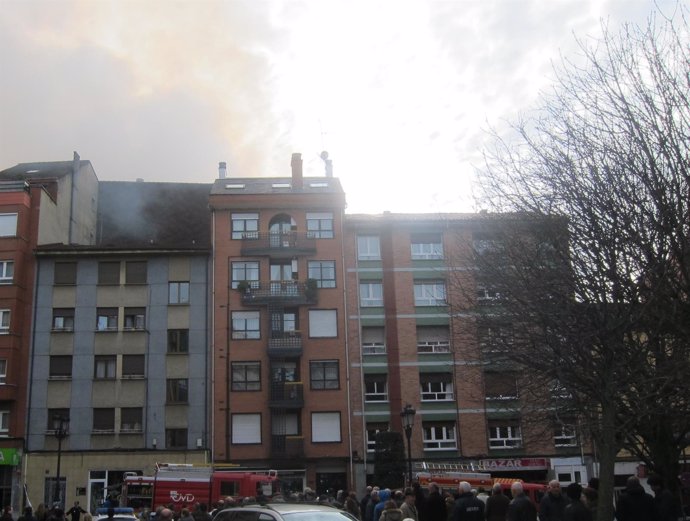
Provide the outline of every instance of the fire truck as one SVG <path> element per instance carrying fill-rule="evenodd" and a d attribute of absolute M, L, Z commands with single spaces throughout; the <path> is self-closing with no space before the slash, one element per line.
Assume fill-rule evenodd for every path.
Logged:
<path fill-rule="evenodd" d="M 259 471 L 239 470 L 224 470 L 212 467 L 187 464 L 168 464 L 157 464 L 154 476 L 142 476 L 130 474 L 125 476 L 120 500 L 120 504 L 125 507 L 131 507 L 137 510 L 145 509 L 152 510 L 161 505 L 173 505 L 176 512 L 186 507 L 192 507 L 197 503 L 205 503 L 210 507 L 221 499 L 232 497 L 237 500 L 247 497 L 263 496 L 269 498 L 279 492 L 280 486 L 276 470 Z"/>
<path fill-rule="evenodd" d="M 496 483 L 500 484 L 504 494 L 511 498 L 511 484 L 517 481 L 522 483 L 524 492 L 532 501 L 537 506 L 546 492 L 546 484 L 527 483 L 520 479 L 506 478 L 493 478 L 489 472 L 482 472 L 483 468 L 470 464 L 426 462 L 416 463 L 416 470 L 415 479 L 423 488 L 433 482 L 443 489 L 457 490 L 458 484 L 463 481 L 468 482 L 474 488 L 484 488 L 488 493 Z"/>

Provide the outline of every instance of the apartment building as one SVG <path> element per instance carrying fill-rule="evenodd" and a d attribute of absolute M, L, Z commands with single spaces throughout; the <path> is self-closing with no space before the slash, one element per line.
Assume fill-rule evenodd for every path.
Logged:
<path fill-rule="evenodd" d="M 19 511 L 22 505 L 24 475 L 27 465 L 25 454 L 25 440 L 28 393 L 29 357 L 31 342 L 36 269 L 34 249 L 46 244 L 57 243 L 81 245 L 93 244 L 95 237 L 96 209 L 98 193 L 98 181 L 90 161 L 82 161 L 76 152 L 72 161 L 25 163 L 0 171 L 0 502 Z"/>
<path fill-rule="evenodd" d="M 412 463 L 454 462 L 490 472 L 495 476 L 542 481 L 555 476 L 565 482 L 586 482 L 592 458 L 583 454 L 575 428 L 563 426 L 545 429 L 554 436 L 531 435 L 535 427 L 524 421 L 518 375 L 497 356 L 499 328 L 504 335 L 512 326 L 501 318 L 500 297 L 478 273 L 473 258 L 486 244 L 492 221 L 481 214 L 386 214 L 378 215 L 346 215 L 344 241 L 346 271 L 348 356 L 351 366 L 352 441 L 357 483 L 371 482 L 376 433 L 388 430 L 403 432 L 401 412 L 408 404 L 416 411 L 411 440 Z"/>
<path fill-rule="evenodd" d="M 216 463 L 232 463 L 256 469 L 278 468 L 285 493 L 310 487 L 322 491 L 347 488 L 352 473 L 348 354 L 347 350 L 342 231 L 346 198 L 338 180 L 332 177 L 303 177 L 301 154 L 294 154 L 291 161 L 292 177 L 264 178 L 228 178 L 223 164 L 210 196 L 213 227 L 214 279 L 212 341 L 214 386 L 213 407 L 213 458 Z"/>
<path fill-rule="evenodd" d="M 199 463 L 208 462 L 209 434 L 210 364 L 207 356 L 209 343 L 210 217 L 207 205 L 210 184 L 122 182 L 100 182 L 98 189 L 98 218 L 92 229 L 96 232 L 94 245 L 56 244 L 36 248 L 37 270 L 30 386 L 24 477 L 29 497 L 33 504 L 59 502 L 70 505 L 75 499 L 92 512 L 122 483 L 125 472 L 152 475 L 156 462 Z"/>

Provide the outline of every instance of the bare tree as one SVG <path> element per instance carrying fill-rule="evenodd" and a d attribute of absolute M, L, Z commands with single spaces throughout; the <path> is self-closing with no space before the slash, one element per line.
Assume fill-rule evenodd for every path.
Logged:
<path fill-rule="evenodd" d="M 690 224 L 690 42 L 684 11 L 680 10 L 670 18 L 652 17 L 645 28 L 627 25 L 616 35 L 607 30 L 600 41 L 580 41 L 582 65 L 566 61 L 557 72 L 557 85 L 535 112 L 512 126 L 511 136 L 494 134 L 494 146 L 486 155 L 486 164 L 479 174 L 481 206 L 504 214 L 492 232 L 497 244 L 492 253 L 477 256 L 480 271 L 501 297 L 500 312 L 479 314 L 483 320 L 511 320 L 516 335 L 506 357 L 530 371 L 530 382 L 563 390 L 560 399 L 550 403 L 553 415 L 577 415 L 594 440 L 600 460 L 601 488 L 599 519 L 611 519 L 614 461 L 623 446 L 675 484 L 682 440 L 690 430 Z"/>

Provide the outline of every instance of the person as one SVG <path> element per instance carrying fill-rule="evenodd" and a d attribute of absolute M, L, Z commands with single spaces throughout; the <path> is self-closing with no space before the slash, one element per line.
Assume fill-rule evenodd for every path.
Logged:
<path fill-rule="evenodd" d="M 592 514 L 581 500 L 582 490 L 583 490 L 582 486 L 577 483 L 571 483 L 566 488 L 566 494 L 570 501 L 566 508 L 565 507 L 563 521 L 593 521 Z"/>
<path fill-rule="evenodd" d="M 33 514 L 33 510 L 31 506 L 26 506 L 24 509 L 23 515 L 19 517 L 17 521 L 35 521 L 36 519 Z"/>
<path fill-rule="evenodd" d="M 598 497 L 599 479 L 593 476 L 588 482 L 588 486 L 583 489 L 582 494 L 582 499 L 584 503 L 591 513 L 593 521 L 597 521 Z"/>
<path fill-rule="evenodd" d="M 655 473 L 649 476 L 647 483 L 654 493 L 654 500 L 656 516 L 656 521 L 677 521 L 682 515 L 680 504 L 671 492 L 662 485 L 664 485 L 663 478 Z"/>
<path fill-rule="evenodd" d="M 388 501 L 391 497 L 391 493 L 390 489 L 379 490 L 378 498 L 379 496 L 379 502 L 375 505 L 372 518 L 372 521 L 378 521 L 385 506 Z"/>
<path fill-rule="evenodd" d="M 361 499 L 360 504 L 360 510 L 362 518 L 364 518 L 368 502 L 369 502 L 371 495 L 371 494 L 373 487 L 369 485 L 369 486 L 366 487 L 364 497 Z"/>
<path fill-rule="evenodd" d="M 72 508 L 65 513 L 71 517 L 71 521 L 79 521 L 80 519 L 81 514 L 85 514 L 87 512 L 82 508 L 81 507 L 79 501 L 75 501 Z"/>
<path fill-rule="evenodd" d="M 173 512 L 171 509 L 167 508 L 161 508 L 157 513 L 155 517 L 155 521 L 172 521 L 173 517 Z"/>
<path fill-rule="evenodd" d="M 420 521 L 419 514 L 415 505 L 415 501 L 416 497 L 415 493 L 413 489 L 407 488 L 404 493 L 404 499 L 403 503 L 400 507 L 403 514 L 406 519 L 411 519 L 414 521 Z"/>
<path fill-rule="evenodd" d="M 466 481 L 461 481 L 458 486 L 459 495 L 455 502 L 454 508 L 452 514 L 452 521 L 483 521 L 485 507 L 484 502 L 479 499 L 474 495 L 470 483 Z"/>
<path fill-rule="evenodd" d="M 477 491 L 476 497 L 480 500 L 486 505 L 489 496 L 486 491 L 483 487 L 479 487 Z"/>
<path fill-rule="evenodd" d="M 365 521 L 378 521 L 374 519 L 374 510 L 379 501 L 379 489 L 376 487 L 374 487 L 370 495 L 370 498 L 365 510 L 364 517 Z"/>
<path fill-rule="evenodd" d="M 501 483 L 495 483 L 492 488 L 492 493 L 487 500 L 485 512 L 486 520 L 489 521 L 505 521 L 510 501 L 510 499 L 503 493 Z"/>
<path fill-rule="evenodd" d="M 434 481 L 428 485 L 429 494 L 424 504 L 424 515 L 423 517 L 424 521 L 447 521 L 447 511 L 445 501 L 440 492 L 439 486 Z"/>
<path fill-rule="evenodd" d="M 654 498 L 645 492 L 636 476 L 630 476 L 626 482 L 626 487 L 619 497 L 616 507 L 616 517 L 617 521 L 649 521 L 654 519 L 655 513 L 655 509 Z"/>
<path fill-rule="evenodd" d="M 37 508 L 34 515 L 35 515 L 37 521 L 46 521 L 47 515 L 47 511 L 46 507 L 44 503 L 40 503 Z"/>
<path fill-rule="evenodd" d="M 377 521 L 401 521 L 404 517 L 402 511 L 398 507 L 394 499 L 388 499 L 385 504 Z"/>
<path fill-rule="evenodd" d="M 354 517 L 360 520 L 362 519 L 361 514 L 360 506 L 357 500 L 355 491 L 350 491 L 345 500 L 344 505 L 344 510 L 350 513 Z"/>
<path fill-rule="evenodd" d="M 507 521 L 537 521 L 537 511 L 535 506 L 526 495 L 521 482 L 514 482 L 511 486 L 511 491 L 513 498 L 509 505 L 507 515 Z"/>
<path fill-rule="evenodd" d="M 548 484 L 547 493 L 542 499 L 540 503 L 539 514 L 539 521 L 562 521 L 565 508 L 569 501 L 562 493 L 560 484 L 558 480 L 551 480 Z"/>
<path fill-rule="evenodd" d="M 2 516 L 1 514 L 0 517 L 0 521 L 14 521 L 12 514 L 12 508 L 10 505 L 6 505 L 3 510 Z"/>
<path fill-rule="evenodd" d="M 212 521 L 212 518 L 208 512 L 208 508 L 206 503 L 198 503 L 197 507 L 192 514 L 194 521 Z"/>

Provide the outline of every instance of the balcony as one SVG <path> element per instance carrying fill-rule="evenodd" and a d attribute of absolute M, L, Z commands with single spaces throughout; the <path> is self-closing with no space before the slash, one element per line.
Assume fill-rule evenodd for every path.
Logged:
<path fill-rule="evenodd" d="M 317 303 L 316 281 L 311 280 L 304 282 L 290 280 L 288 281 L 274 281 L 266 283 L 259 283 L 253 282 L 248 287 L 240 288 L 242 301 L 243 305 L 265 305 L 269 304 L 298 305 L 312 305 Z"/>
<path fill-rule="evenodd" d="M 271 338 L 269 338 L 268 349 L 269 357 L 276 358 L 292 358 L 302 356 L 302 340 L 301 333 L 297 331 L 290 331 L 280 332 L 271 332 Z"/>
<path fill-rule="evenodd" d="M 271 442 L 271 457 L 274 459 L 300 459 L 304 457 L 304 436 L 286 435 L 272 435 Z"/>
<path fill-rule="evenodd" d="M 269 407 L 276 408 L 301 408 L 304 406 L 303 387 L 303 382 L 272 382 L 271 387 L 271 392 L 269 402 Z"/>
<path fill-rule="evenodd" d="M 255 233 L 247 234 L 242 240 L 241 251 L 241 255 L 246 256 L 254 256 L 267 255 L 273 258 L 291 258 L 296 256 L 313 255 L 316 253 L 316 243 L 314 238 L 305 233 L 289 232 L 271 232 L 267 233 Z"/>

